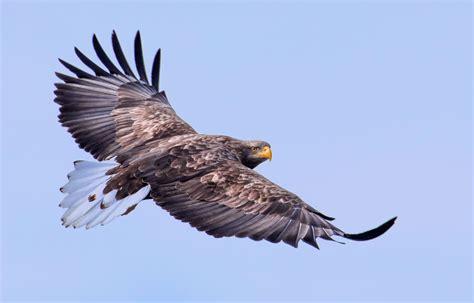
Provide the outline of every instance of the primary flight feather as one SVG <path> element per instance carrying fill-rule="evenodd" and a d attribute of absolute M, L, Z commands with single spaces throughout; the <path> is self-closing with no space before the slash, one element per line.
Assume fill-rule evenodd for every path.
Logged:
<path fill-rule="evenodd" d="M 215 237 L 246 237 L 256 240 L 266 240 L 276 243 L 281 241 L 296 247 L 301 240 L 317 248 L 317 238 L 332 240 L 333 235 L 355 240 L 369 240 L 379 236 L 389 229 L 395 222 L 394 218 L 374 229 L 358 234 L 349 234 L 332 225 L 332 218 L 323 214 L 304 202 L 296 195 L 271 182 L 253 169 L 261 163 L 272 158 L 270 143 L 262 141 L 245 141 L 225 136 L 199 134 L 175 113 L 164 92 L 159 90 L 159 79 L 161 52 L 157 51 L 152 67 L 151 84 L 148 80 L 144 63 L 140 33 L 135 38 L 135 62 L 138 78 L 134 73 L 125 56 L 115 32 L 112 32 L 112 46 L 120 68 L 115 65 L 103 49 L 96 36 L 93 36 L 93 47 L 105 69 L 96 64 L 75 47 L 76 55 L 94 74 L 82 70 L 60 59 L 61 63 L 76 76 L 55 73 L 64 82 L 56 83 L 55 100 L 60 106 L 59 122 L 72 134 L 79 146 L 92 154 L 97 161 L 75 161 L 75 170 L 68 175 L 69 182 L 60 189 L 66 196 L 59 205 L 67 209 L 62 218 L 64 226 L 91 228 L 99 224 L 105 224 L 117 217 L 132 212 L 140 201 L 151 199 L 177 219 L 189 223 L 194 227 Z"/>

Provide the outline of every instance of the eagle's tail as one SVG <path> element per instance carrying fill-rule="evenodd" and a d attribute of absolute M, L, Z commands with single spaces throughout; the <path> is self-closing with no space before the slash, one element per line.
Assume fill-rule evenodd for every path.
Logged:
<path fill-rule="evenodd" d="M 112 162 L 74 161 L 75 170 L 68 174 L 69 182 L 59 189 L 67 195 L 61 202 L 59 206 L 67 209 L 62 218 L 63 225 L 67 227 L 72 226 L 76 228 L 84 226 L 90 228 L 100 224 L 104 225 L 108 223 L 118 216 L 127 214 L 135 208 L 138 203 L 145 199 L 150 191 L 148 184 L 136 192 L 121 199 L 116 198 L 116 190 L 104 193 L 105 187 L 113 175 L 108 172 L 116 167 L 118 163 Z"/>
<path fill-rule="evenodd" d="M 351 240 L 360 241 L 364 241 L 373 239 L 383 234 L 394 224 L 397 217 L 394 217 L 381 225 L 375 228 L 368 231 L 356 234 L 352 234 L 344 233 L 343 237 Z"/>

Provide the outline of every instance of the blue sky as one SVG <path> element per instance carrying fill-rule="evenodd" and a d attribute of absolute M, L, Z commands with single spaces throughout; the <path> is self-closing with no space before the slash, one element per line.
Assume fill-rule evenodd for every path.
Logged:
<path fill-rule="evenodd" d="M 69 3 L 48 1 L 40 2 L 2 2 L 2 201 L 1 205 L 2 253 L 2 299 L 36 301 L 175 300 L 300 301 L 470 301 L 472 297 L 472 199 L 471 192 L 472 8 L 469 1 L 376 1 L 256 2 L 79 2 Z M 134 33 L 140 28 L 148 69 L 157 47 L 163 48 L 161 83 L 177 112 L 201 133 L 225 134 L 244 139 L 261 139 L 271 143 L 275 160 L 260 166 L 257 171 L 295 193 L 321 211 L 337 218 L 334 224 L 349 232 L 361 232 L 398 214 L 398 222 L 387 234 L 370 242 L 340 244 L 322 241 L 320 251 L 303 244 L 298 248 L 235 238 L 216 239 L 198 232 L 152 204 L 140 205 L 132 214 L 88 231 L 65 229 L 60 225 L 59 190 L 76 159 L 91 159 L 57 122 L 58 107 L 53 101 L 54 71 L 65 71 L 56 58 L 79 64 L 73 53 L 74 45 L 92 56 L 91 35 L 96 32 L 106 50 L 111 51 L 110 35 L 113 28 L 118 32 L 125 52 L 131 57 Z"/>

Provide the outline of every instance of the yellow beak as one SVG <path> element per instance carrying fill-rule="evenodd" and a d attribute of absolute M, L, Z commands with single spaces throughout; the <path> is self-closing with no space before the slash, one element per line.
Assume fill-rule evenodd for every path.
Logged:
<path fill-rule="evenodd" d="M 260 153 L 256 154 L 260 157 L 268 159 L 271 161 L 272 159 L 272 152 L 269 146 L 265 146 Z"/>

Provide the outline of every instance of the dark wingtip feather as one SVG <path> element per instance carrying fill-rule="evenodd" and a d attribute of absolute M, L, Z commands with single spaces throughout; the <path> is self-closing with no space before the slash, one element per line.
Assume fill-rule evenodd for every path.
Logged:
<path fill-rule="evenodd" d="M 304 242 L 319 250 L 320 250 L 320 248 L 316 241 L 314 239 L 314 241 L 303 239 Z"/>
<path fill-rule="evenodd" d="M 349 234 L 345 233 L 344 236 L 345 238 L 357 241 L 364 241 L 373 239 L 385 233 L 395 222 L 397 218 L 398 217 L 394 217 L 381 225 L 371 230 L 362 233 L 356 234 Z"/>
<path fill-rule="evenodd" d="M 333 217 L 328 216 L 319 212 L 317 214 L 323 218 L 328 221 L 332 221 L 336 219 Z"/>
<path fill-rule="evenodd" d="M 58 57 L 59 62 L 78 77 L 81 78 L 87 78 L 91 79 L 95 77 L 94 76 L 82 70 L 63 60 L 59 58 Z"/>
<path fill-rule="evenodd" d="M 75 52 L 79 59 L 87 66 L 94 71 L 97 76 L 106 76 L 110 75 L 110 74 L 96 64 L 86 56 L 76 47 L 74 47 Z"/>
<path fill-rule="evenodd" d="M 307 232 L 305 236 L 302 240 L 306 243 L 314 247 L 319 250 L 320 249 L 315 236 L 314 233 L 314 229 L 315 228 L 311 227 L 310 228 Z"/>
<path fill-rule="evenodd" d="M 66 75 L 59 72 L 55 72 L 55 75 L 60 79 L 64 81 L 66 81 L 67 77 L 70 77 Z"/>
<path fill-rule="evenodd" d="M 93 42 L 93 46 L 96 53 L 100 60 L 107 68 L 112 74 L 124 75 L 112 62 L 106 54 L 98 40 L 96 35 L 94 33 L 92 38 Z"/>
<path fill-rule="evenodd" d="M 133 77 L 136 78 L 127 61 L 122 49 L 117 35 L 114 29 L 112 32 L 112 44 L 115 55 L 119 64 L 122 68 L 124 70 L 125 74 Z"/>
<path fill-rule="evenodd" d="M 152 85 L 159 93 L 159 82 L 160 72 L 161 52 L 161 47 L 157 52 L 154 59 L 152 70 Z"/>
<path fill-rule="evenodd" d="M 307 208 L 307 209 L 321 217 L 325 219 L 326 220 L 331 221 L 335 220 L 335 218 L 328 216 L 324 214 L 312 207 L 308 205 Z"/>
<path fill-rule="evenodd" d="M 144 63 L 142 47 L 140 31 L 137 31 L 135 38 L 134 44 L 135 56 L 135 60 L 136 66 L 140 79 L 146 83 L 149 83 L 148 80 Z"/>

